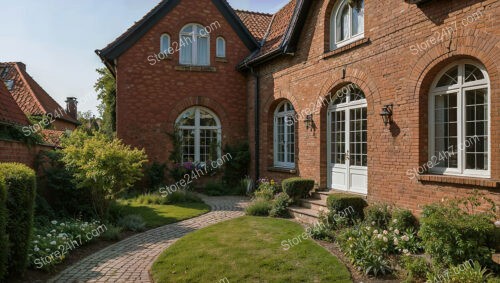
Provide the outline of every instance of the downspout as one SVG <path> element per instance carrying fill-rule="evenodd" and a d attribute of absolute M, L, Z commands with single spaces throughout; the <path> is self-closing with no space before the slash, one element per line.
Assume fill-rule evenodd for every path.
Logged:
<path fill-rule="evenodd" d="M 255 80 L 255 103 L 254 107 L 255 107 L 254 111 L 255 119 L 255 172 L 255 180 L 260 180 L 260 79 L 259 75 L 255 72 L 252 66 L 251 72 Z"/>

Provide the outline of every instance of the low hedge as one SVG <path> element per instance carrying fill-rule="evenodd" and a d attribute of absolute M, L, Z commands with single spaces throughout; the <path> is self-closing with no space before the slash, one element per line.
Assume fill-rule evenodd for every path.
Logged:
<path fill-rule="evenodd" d="M 33 227 L 33 217 L 35 204 L 36 188 L 36 179 L 35 172 L 31 169 L 23 164 L 11 163 L 0 164 L 0 173 L 5 179 L 7 191 L 7 209 L 8 213 L 7 228 L 7 232 L 9 236 L 9 243 L 10 247 L 8 256 L 9 264 L 8 272 L 9 276 L 23 274 L 28 264 L 28 253 L 29 243 Z"/>
<path fill-rule="evenodd" d="M 351 215 L 347 216 L 353 220 L 358 219 L 363 219 L 364 215 L 363 211 L 368 205 L 365 199 L 359 196 L 348 194 L 338 193 L 340 194 L 333 194 L 328 197 L 327 202 L 327 206 L 330 211 L 336 213 L 341 213 L 349 210 Z"/>
<path fill-rule="evenodd" d="M 6 202 L 6 187 L 5 180 L 0 174 L 0 283 L 5 276 L 7 271 L 8 244 L 8 238 L 6 232 L 7 217 Z"/>
<path fill-rule="evenodd" d="M 282 189 L 284 193 L 291 197 L 294 201 L 298 201 L 299 199 L 307 197 L 312 190 L 313 190 L 315 182 L 313 180 L 301 178 L 295 177 L 297 178 L 291 178 L 287 179 L 282 182 Z"/>

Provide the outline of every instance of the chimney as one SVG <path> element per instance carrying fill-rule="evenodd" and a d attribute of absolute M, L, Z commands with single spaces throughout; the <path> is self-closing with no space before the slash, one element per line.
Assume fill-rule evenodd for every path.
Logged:
<path fill-rule="evenodd" d="M 77 98 L 73 97 L 68 97 L 66 101 L 66 113 L 71 117 L 76 120 L 77 118 L 77 107 L 78 101 L 77 103 Z"/>

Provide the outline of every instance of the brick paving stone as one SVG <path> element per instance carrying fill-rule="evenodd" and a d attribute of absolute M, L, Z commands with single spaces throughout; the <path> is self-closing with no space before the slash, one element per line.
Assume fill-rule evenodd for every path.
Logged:
<path fill-rule="evenodd" d="M 220 222 L 239 217 L 243 215 L 243 209 L 248 202 L 248 199 L 241 197 L 213 197 L 201 196 L 206 203 L 211 206 L 212 210 L 208 213 L 197 217 L 157 228 L 128 238 L 87 257 L 66 269 L 48 282 L 78 283 L 83 282 L 151 282 L 149 272 L 154 262 L 163 251 L 174 243 L 180 238 L 191 232 Z"/>

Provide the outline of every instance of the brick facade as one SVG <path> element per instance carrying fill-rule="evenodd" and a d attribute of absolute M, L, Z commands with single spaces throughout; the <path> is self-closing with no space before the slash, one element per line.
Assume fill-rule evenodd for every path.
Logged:
<path fill-rule="evenodd" d="M 368 197 L 370 201 L 380 201 L 392 203 L 419 211 L 422 205 L 448 197 L 463 196 L 474 188 L 480 189 L 500 204 L 500 158 L 497 154 L 500 150 L 500 86 L 499 67 L 494 60 L 500 56 L 500 18 L 500 0 L 452 1 L 431 1 L 419 6 L 406 3 L 402 0 L 365 1 L 365 34 L 363 39 L 333 51 L 329 51 L 330 17 L 335 1 L 321 0 L 312 2 L 295 53 L 281 56 L 254 67 L 253 71 L 239 72 L 235 67 L 251 53 L 211 1 L 182 0 L 174 8 L 116 60 L 117 92 L 117 133 L 126 143 L 146 150 L 151 161 L 166 162 L 171 147 L 167 133 L 172 132 L 175 120 L 185 109 L 196 105 L 205 106 L 217 114 L 222 124 L 223 144 L 247 139 L 250 143 L 253 158 L 256 151 L 255 107 L 256 103 L 256 73 L 259 78 L 260 107 L 259 176 L 280 179 L 296 176 L 313 178 L 320 188 L 327 188 L 327 108 L 323 108 L 313 116 L 316 130 L 308 130 L 301 119 L 296 125 L 296 169 L 286 172 L 273 168 L 273 114 L 280 101 L 289 100 L 298 113 L 350 83 L 357 84 L 366 95 L 368 118 Z M 464 58 L 472 59 L 485 67 L 489 75 L 491 90 L 491 178 L 486 180 L 438 176 L 409 178 L 408 171 L 425 164 L 428 158 L 428 95 L 430 84 L 446 65 Z M 179 52 L 152 65 L 146 58 L 159 52 L 159 40 L 162 33 L 169 33 L 173 42 L 179 42 L 179 30 L 186 24 L 195 22 L 207 26 L 216 21 L 222 25 L 210 35 L 211 68 L 188 68 L 179 66 Z M 215 39 L 223 35 L 227 43 L 227 62 L 215 61 Z M 382 106 L 394 103 L 394 123 L 385 127 L 379 114 Z M 430 42 L 430 38 L 454 26 L 452 37 Z M 250 171 L 256 176 L 254 159 Z"/>
<path fill-rule="evenodd" d="M 35 164 L 38 154 L 42 151 L 46 151 L 53 150 L 54 147 L 46 145 L 35 145 L 30 147 L 25 144 L 21 142 L 12 141 L 0 140 L 0 162 L 10 162 L 21 163 L 35 169 Z"/>
<path fill-rule="evenodd" d="M 261 156 L 260 175 L 280 179 L 297 175 L 315 179 L 321 188 L 327 188 L 327 175 L 326 108 L 314 116 L 316 131 L 307 130 L 303 121 L 299 121 L 296 132 L 297 170 L 295 174 L 276 173 L 268 168 L 273 166 L 273 113 L 279 101 L 285 99 L 290 101 L 298 111 L 308 108 L 310 104 L 349 83 L 356 83 L 368 97 L 368 197 L 370 201 L 379 201 L 392 203 L 419 211 L 422 205 L 449 197 L 462 196 L 476 188 L 488 194 L 495 202 L 500 203 L 500 188 L 495 180 L 500 180 L 499 132 L 500 84 L 499 67 L 495 60 L 500 54 L 498 36 L 500 32 L 500 21 L 497 17 L 500 11 L 500 1 L 432 1 L 419 7 L 397 0 L 389 0 L 382 5 L 379 1 L 365 1 L 365 39 L 334 51 L 329 52 L 329 21 L 334 1 L 315 1 L 301 36 L 297 52 L 292 56 L 276 59 L 260 67 L 258 71 L 261 78 L 261 103 L 260 148 Z M 491 178 L 488 182 L 475 179 L 437 176 L 430 178 L 410 179 L 407 171 L 427 163 L 428 126 L 427 93 L 436 75 L 444 66 L 462 58 L 471 58 L 485 66 L 490 77 L 491 87 Z M 450 26 L 456 27 L 452 38 L 433 44 L 416 52 L 414 45 L 428 41 L 430 37 Z M 394 103 L 394 125 L 385 127 L 379 114 L 382 106 Z M 250 142 L 254 145 L 253 112 L 250 105 L 248 116 Z M 249 103 L 254 100 L 254 79 L 249 77 L 247 87 L 250 94 Z M 469 16 L 477 12 L 482 15 L 473 20 Z"/>
<path fill-rule="evenodd" d="M 250 52 L 211 1 L 204 1 L 202 10 L 198 0 L 182 0 L 171 12 L 152 28 L 132 47 L 125 52 L 117 61 L 117 136 L 134 147 L 145 148 L 151 161 L 166 162 L 172 147 L 168 133 L 173 133 L 175 120 L 186 109 L 193 106 L 202 106 L 210 109 L 218 116 L 222 125 L 222 144 L 230 144 L 246 140 L 247 129 L 245 95 L 245 76 L 234 67 L 245 58 Z M 210 60 L 212 69 L 200 68 L 194 71 L 181 67 L 179 63 L 179 52 L 175 52 L 168 59 L 159 61 L 153 65 L 147 58 L 160 52 L 160 37 L 164 32 L 170 35 L 172 43 L 179 43 L 179 32 L 188 23 L 198 23 L 204 26 L 209 26 L 216 21 L 221 25 L 210 33 Z M 226 39 L 227 53 L 227 60 L 216 60 L 215 51 L 216 39 L 219 35 Z"/>

